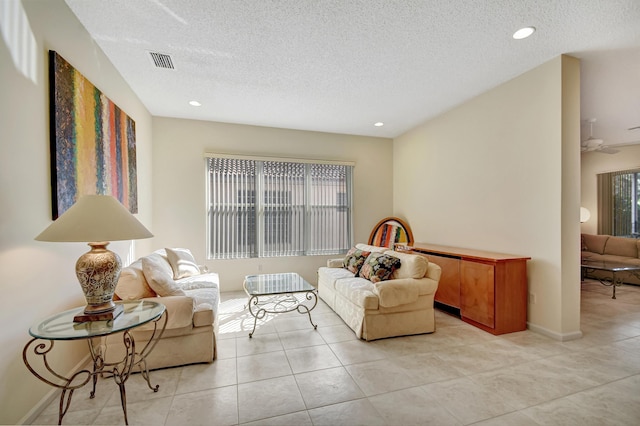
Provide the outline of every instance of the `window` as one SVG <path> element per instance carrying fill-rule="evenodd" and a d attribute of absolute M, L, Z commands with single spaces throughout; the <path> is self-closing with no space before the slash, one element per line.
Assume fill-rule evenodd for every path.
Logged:
<path fill-rule="evenodd" d="M 260 159 L 252 158 L 213 156 L 207 158 L 208 258 L 217 259 L 333 254 L 344 253 L 352 244 L 352 164 L 338 163 L 314 163 L 305 161 Z"/>
<path fill-rule="evenodd" d="M 627 170 L 598 175 L 598 233 L 618 236 L 639 237 L 639 209 L 638 189 L 640 182 L 640 170 Z"/>

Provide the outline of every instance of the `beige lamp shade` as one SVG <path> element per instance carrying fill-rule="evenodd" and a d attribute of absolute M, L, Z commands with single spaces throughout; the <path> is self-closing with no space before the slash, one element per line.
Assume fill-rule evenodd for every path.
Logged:
<path fill-rule="evenodd" d="M 40 234 L 35 239 L 39 241 L 62 242 L 96 242 L 141 239 L 153 237 L 152 233 L 148 230 L 116 199 L 109 195 L 86 195 L 80 197 L 78 201 L 72 206 Z"/>
<path fill-rule="evenodd" d="M 83 314 L 73 318 L 77 322 L 107 320 L 113 320 L 122 310 L 122 306 L 114 304 L 113 296 L 119 277 L 122 265 L 119 256 L 106 248 L 110 241 L 148 238 L 153 236 L 117 199 L 107 195 L 84 195 L 78 201 L 34 239 L 41 241 L 60 242 L 87 242 L 92 249 L 80 257 L 76 263 L 76 275 L 84 293 L 87 303 Z"/>

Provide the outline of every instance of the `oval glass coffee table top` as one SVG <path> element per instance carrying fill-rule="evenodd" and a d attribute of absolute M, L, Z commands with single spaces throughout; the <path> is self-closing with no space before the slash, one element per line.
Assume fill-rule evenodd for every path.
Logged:
<path fill-rule="evenodd" d="M 72 318 L 84 311 L 84 306 L 71 309 L 54 315 L 40 321 L 29 329 L 29 334 L 34 337 L 51 340 L 72 340 L 90 337 L 103 336 L 133 328 L 157 319 L 165 312 L 165 306 L 157 302 L 145 300 L 141 301 L 115 302 L 123 305 L 123 313 L 117 316 L 114 320 L 94 321 L 75 323 Z"/>

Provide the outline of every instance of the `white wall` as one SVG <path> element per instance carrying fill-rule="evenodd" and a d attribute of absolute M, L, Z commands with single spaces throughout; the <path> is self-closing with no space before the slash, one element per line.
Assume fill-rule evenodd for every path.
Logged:
<path fill-rule="evenodd" d="M 394 213 L 409 220 L 417 241 L 529 256 L 533 259 L 528 262 L 529 291 L 535 294 L 537 302 L 529 305 L 529 326 L 559 339 L 579 336 L 579 280 L 578 247 L 579 219 L 579 64 L 574 58 L 558 57 L 408 132 L 394 141 Z M 569 218 L 575 225 L 567 226 Z M 563 286 L 570 290 L 564 294 Z"/>
<path fill-rule="evenodd" d="M 582 206 L 587 208 L 591 214 L 590 219 L 581 226 L 582 232 L 592 234 L 597 234 L 598 211 L 597 202 L 597 174 L 611 172 L 621 170 L 640 169 L 640 145 L 632 145 L 634 146 L 615 147 L 621 151 L 615 154 L 606 154 L 594 152 L 586 152 L 581 155 L 581 194 Z"/>
<path fill-rule="evenodd" d="M 33 377 L 22 362 L 22 349 L 29 340 L 28 329 L 36 321 L 53 313 L 86 304 L 73 270 L 76 260 L 89 247 L 76 243 L 46 243 L 34 241 L 34 237 L 51 223 L 51 201 L 49 160 L 48 49 L 55 50 L 87 77 L 96 86 L 135 120 L 137 135 L 138 181 L 140 220 L 151 228 L 151 168 L 150 164 L 151 116 L 75 18 L 62 0 L 26 0 L 22 1 L 3 0 L 0 5 L 0 25 L 3 29 L 0 45 L 0 200 L 0 284 L 2 296 L 0 300 L 0 424 L 12 424 L 28 420 L 28 414 L 52 388 Z M 53 364 L 65 374 L 87 355 L 86 342 L 57 342 L 52 352 Z M 119 242 L 109 246 L 125 260 L 130 243 Z M 143 247 L 153 243 L 140 241 Z"/>
<path fill-rule="evenodd" d="M 317 268 L 326 263 L 327 256 L 316 256 L 237 260 L 206 260 L 205 160 L 203 154 L 207 152 L 314 159 L 354 161 L 354 234 L 356 243 L 366 241 L 373 226 L 382 218 L 391 215 L 393 150 L 392 141 L 387 139 L 270 128 L 200 121 L 154 117 L 153 122 L 153 213 L 156 248 L 169 247 L 189 247 L 198 261 L 207 264 L 210 270 L 220 273 L 221 291 L 241 290 L 244 276 L 248 274 L 293 271 L 299 273 L 311 283 L 315 283 Z"/>

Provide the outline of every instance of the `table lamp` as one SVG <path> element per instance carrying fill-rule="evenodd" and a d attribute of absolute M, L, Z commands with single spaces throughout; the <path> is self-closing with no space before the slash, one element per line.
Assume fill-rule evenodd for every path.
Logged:
<path fill-rule="evenodd" d="M 79 322 L 115 319 L 122 311 L 122 307 L 113 303 L 113 296 L 119 277 L 122 265 L 119 256 L 106 248 L 110 241 L 140 239 L 154 237 L 117 199 L 109 195 L 84 195 L 73 205 L 34 239 L 39 241 L 58 242 L 87 242 L 92 249 L 81 256 L 76 263 L 76 273 L 87 302 L 84 313 L 75 317 L 74 321 Z"/>

